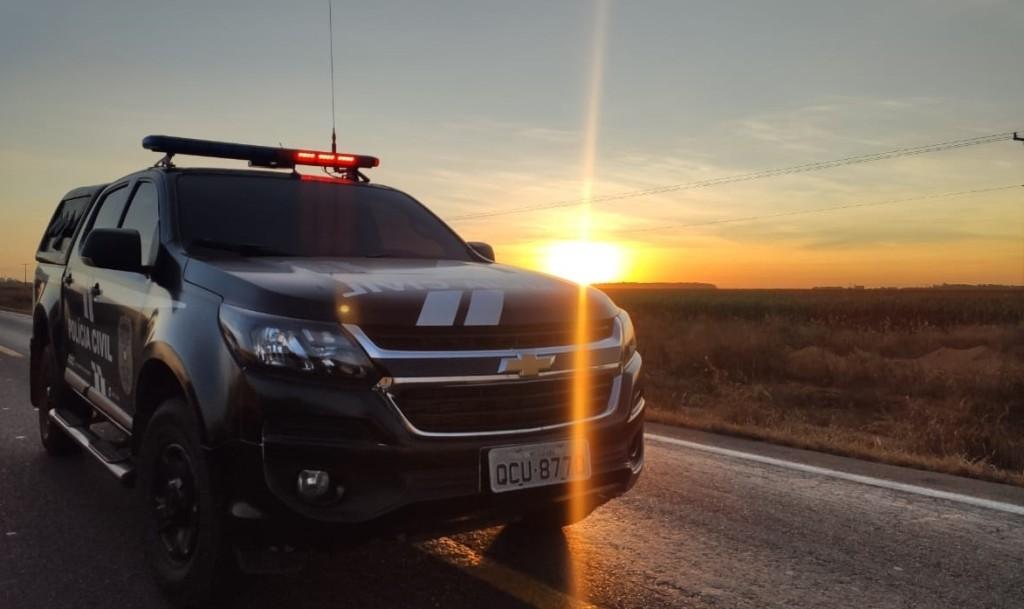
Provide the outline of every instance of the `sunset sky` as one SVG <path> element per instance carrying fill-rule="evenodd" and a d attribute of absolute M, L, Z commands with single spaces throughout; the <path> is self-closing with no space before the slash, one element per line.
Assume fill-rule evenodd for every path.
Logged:
<path fill-rule="evenodd" d="M 591 189 L 594 197 L 1015 130 L 1024 131 L 1024 4 L 1020 0 L 718 1 L 612 1 L 604 14 L 596 2 L 334 2 L 339 150 L 380 156 L 383 164 L 370 177 L 416 195 L 469 239 L 491 242 L 501 261 L 549 270 L 548 253 L 579 237 L 581 206 L 471 219 L 459 216 L 579 199 Z M 139 145 L 144 134 L 157 133 L 295 147 L 329 147 L 330 100 L 326 1 L 51 2 L 0 4 L 0 275 L 20 276 L 59 197 L 73 187 L 112 180 L 157 161 Z M 817 285 L 917 285 L 937 283 L 1024 283 L 1024 188 L 945 198 L 719 224 L 712 221 L 1024 184 L 1024 144 L 1000 143 L 776 178 L 593 203 L 588 236 L 621 252 L 619 279 L 634 281 L 704 281 L 724 287 L 807 287 Z"/>

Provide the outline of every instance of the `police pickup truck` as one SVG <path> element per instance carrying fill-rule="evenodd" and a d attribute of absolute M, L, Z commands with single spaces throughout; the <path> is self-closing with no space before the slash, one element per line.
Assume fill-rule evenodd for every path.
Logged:
<path fill-rule="evenodd" d="M 201 604 L 232 572 L 290 569 L 317 543 L 396 534 L 434 535 L 506 522 L 552 528 L 571 524 L 635 484 L 644 463 L 641 362 L 630 317 L 598 290 L 495 263 L 493 250 L 484 243 L 467 243 L 418 201 L 396 189 L 370 184 L 362 170 L 378 165 L 374 157 L 149 135 L 142 146 L 165 155 L 156 165 L 105 185 L 76 188 L 62 198 L 40 242 L 34 286 L 31 383 L 43 447 L 53 455 L 86 451 L 127 486 L 136 486 L 145 515 L 144 549 L 158 584 L 180 604 Z M 250 169 L 178 168 L 172 161 L 176 154 L 248 161 Z M 327 175 L 300 174 L 297 166 L 316 166 Z"/>

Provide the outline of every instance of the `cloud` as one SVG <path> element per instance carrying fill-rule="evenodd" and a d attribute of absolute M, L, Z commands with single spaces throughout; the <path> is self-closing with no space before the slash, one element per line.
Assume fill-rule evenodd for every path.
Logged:
<path fill-rule="evenodd" d="M 750 138 L 793 152 L 827 153 L 831 156 L 845 156 L 842 151 L 866 147 L 901 147 L 907 145 L 907 123 L 930 122 L 934 125 L 950 122 L 935 119 L 946 113 L 947 108 L 937 99 L 922 97 L 895 99 L 843 96 L 828 96 L 801 106 L 778 111 L 752 114 L 726 123 L 726 127 L 738 136 Z M 918 138 L 921 129 L 914 129 L 910 140 Z"/>
<path fill-rule="evenodd" d="M 480 116 L 476 116 L 447 122 L 442 125 L 444 129 L 457 132 L 472 133 L 481 137 L 487 141 L 507 143 L 508 138 L 563 144 L 578 144 L 582 135 L 578 130 L 562 129 L 544 125 L 531 124 L 523 122 L 499 120 Z"/>
<path fill-rule="evenodd" d="M 990 217 L 974 217 L 972 211 L 989 200 L 951 199 L 705 226 L 685 226 L 655 231 L 620 232 L 657 226 L 693 224 L 833 206 L 884 201 L 1019 182 L 1018 164 L 992 153 L 994 145 L 842 167 L 821 171 L 594 203 L 591 210 L 595 239 L 623 239 L 657 248 L 732 246 L 783 246 L 797 250 L 863 250 L 877 247 L 950 244 L 1004 238 L 998 228 L 1011 207 L 1002 207 Z M 831 96 L 783 110 L 756 113 L 713 126 L 714 137 L 673 138 L 664 145 L 604 145 L 593 190 L 595 197 L 744 174 L 751 172 L 996 132 L 1000 129 L 956 119 L 947 106 L 934 99 L 918 97 L 883 99 Z M 479 142 L 498 143 L 487 150 L 453 148 L 442 166 L 426 166 L 415 169 L 416 192 L 446 217 L 577 200 L 581 194 L 577 132 L 475 117 L 444 125 L 445 129 Z M 453 222 L 461 232 L 506 246 L 574 236 L 579 227 L 580 207 L 573 206 Z"/>

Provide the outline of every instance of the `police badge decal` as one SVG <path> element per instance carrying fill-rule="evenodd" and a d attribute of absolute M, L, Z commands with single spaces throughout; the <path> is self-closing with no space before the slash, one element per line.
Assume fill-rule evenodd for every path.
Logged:
<path fill-rule="evenodd" d="M 118 347 L 118 369 L 121 386 L 125 396 L 131 395 L 133 381 L 132 328 L 130 321 L 127 316 L 121 316 L 118 325 L 117 343 Z"/>

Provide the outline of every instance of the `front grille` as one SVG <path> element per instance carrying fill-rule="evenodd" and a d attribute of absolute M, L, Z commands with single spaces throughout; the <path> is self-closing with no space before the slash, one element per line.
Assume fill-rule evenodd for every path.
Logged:
<path fill-rule="evenodd" d="M 571 376 L 554 379 L 522 380 L 491 383 L 414 385 L 395 389 L 395 402 L 405 417 L 420 431 L 439 433 L 465 433 L 519 430 L 567 423 L 572 420 L 573 398 L 573 380 Z M 591 378 L 589 395 L 580 418 L 590 418 L 603 413 L 609 404 L 614 374 L 600 373 Z"/>
<path fill-rule="evenodd" d="M 391 350 L 474 350 L 539 348 L 575 344 L 577 328 L 572 323 L 555 323 L 508 326 L 461 326 L 443 327 L 366 325 L 360 327 L 378 347 Z M 592 321 L 587 333 L 587 342 L 609 338 L 613 331 L 613 318 Z"/>

